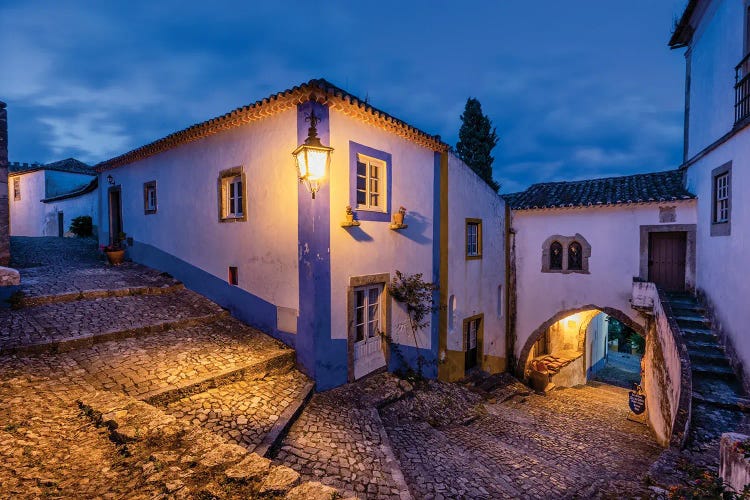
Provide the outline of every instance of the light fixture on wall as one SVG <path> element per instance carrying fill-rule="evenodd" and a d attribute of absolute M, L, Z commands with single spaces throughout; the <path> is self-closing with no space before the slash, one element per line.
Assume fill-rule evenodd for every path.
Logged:
<path fill-rule="evenodd" d="M 334 148 L 323 146 L 317 134 L 316 124 L 321 120 L 315 114 L 313 109 L 305 119 L 311 123 L 308 132 L 308 136 L 303 144 L 296 148 L 292 154 L 295 158 L 298 175 L 300 182 L 304 182 L 311 194 L 313 199 L 320 186 L 320 182 L 324 179 L 330 163 L 331 154 Z"/>
<path fill-rule="evenodd" d="M 111 174 L 107 176 L 107 180 L 110 185 L 114 185 L 114 179 L 112 175 Z"/>

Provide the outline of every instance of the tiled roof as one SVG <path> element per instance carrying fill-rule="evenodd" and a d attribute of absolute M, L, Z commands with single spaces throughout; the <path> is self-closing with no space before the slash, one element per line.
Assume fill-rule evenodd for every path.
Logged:
<path fill-rule="evenodd" d="M 9 174 L 32 172 L 38 170 L 51 170 L 74 173 L 78 173 L 90 175 L 96 175 L 96 172 L 93 168 L 82 162 L 73 158 L 69 158 L 48 164 L 41 164 L 35 163 L 33 164 L 14 162 L 9 163 Z"/>
<path fill-rule="evenodd" d="M 661 172 L 568 182 L 555 182 L 534 184 L 525 191 L 502 196 L 513 210 L 526 210 L 552 208 L 581 207 L 676 201 L 692 199 L 696 197 L 684 187 L 682 170 L 672 170 Z"/>
<path fill-rule="evenodd" d="M 685 47 L 689 42 L 693 32 L 693 29 L 690 25 L 690 19 L 698 4 L 698 0 L 689 0 L 683 13 L 676 24 L 668 45 L 674 49 Z"/>
<path fill-rule="evenodd" d="M 258 120 L 289 109 L 301 103 L 311 100 L 323 103 L 346 114 L 389 131 L 424 146 L 437 151 L 447 151 L 450 147 L 441 141 L 440 137 L 429 134 L 372 106 L 368 102 L 353 95 L 323 79 L 315 79 L 275 94 L 212 119 L 199 123 L 109 160 L 99 163 L 95 167 L 99 172 L 127 164 L 202 138 Z"/>

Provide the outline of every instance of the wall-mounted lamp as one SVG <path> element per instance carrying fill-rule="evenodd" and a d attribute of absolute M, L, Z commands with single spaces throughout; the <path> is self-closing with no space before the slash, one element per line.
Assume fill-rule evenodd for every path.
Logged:
<path fill-rule="evenodd" d="M 114 185 L 114 179 L 112 175 L 111 174 L 107 176 L 107 180 L 110 185 Z"/>
<path fill-rule="evenodd" d="M 293 155 L 296 161 L 296 165 L 300 182 L 304 182 L 311 194 L 313 199 L 320 186 L 320 182 L 324 179 L 328 168 L 330 164 L 331 155 L 333 148 L 322 145 L 320 139 L 317 135 L 316 125 L 321 120 L 315 115 L 313 110 L 305 119 L 310 122 L 307 138 L 304 143 L 294 150 Z"/>

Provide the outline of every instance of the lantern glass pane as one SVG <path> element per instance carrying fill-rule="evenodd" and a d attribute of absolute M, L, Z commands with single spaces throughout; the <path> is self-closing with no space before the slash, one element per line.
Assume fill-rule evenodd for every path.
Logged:
<path fill-rule="evenodd" d="M 307 166 L 309 178 L 310 181 L 322 180 L 325 176 L 328 153 L 325 151 L 310 149 L 307 152 L 308 165 Z"/>

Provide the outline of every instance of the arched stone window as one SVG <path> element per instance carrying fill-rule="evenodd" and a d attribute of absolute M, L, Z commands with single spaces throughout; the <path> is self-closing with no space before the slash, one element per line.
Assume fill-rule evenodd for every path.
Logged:
<path fill-rule="evenodd" d="M 543 243 L 542 252 L 542 267 L 541 271 L 547 273 L 561 273 L 565 274 L 572 273 L 589 273 L 589 258 L 591 254 L 591 246 L 583 236 L 578 233 L 573 236 L 569 236 L 555 235 L 551 236 Z"/>
<path fill-rule="evenodd" d="M 561 242 L 555 241 L 550 245 L 549 258 L 549 270 L 563 270 L 563 248 Z"/>
<path fill-rule="evenodd" d="M 582 270 L 582 249 L 581 244 L 576 241 L 574 241 L 569 244 L 568 249 L 568 270 Z"/>

